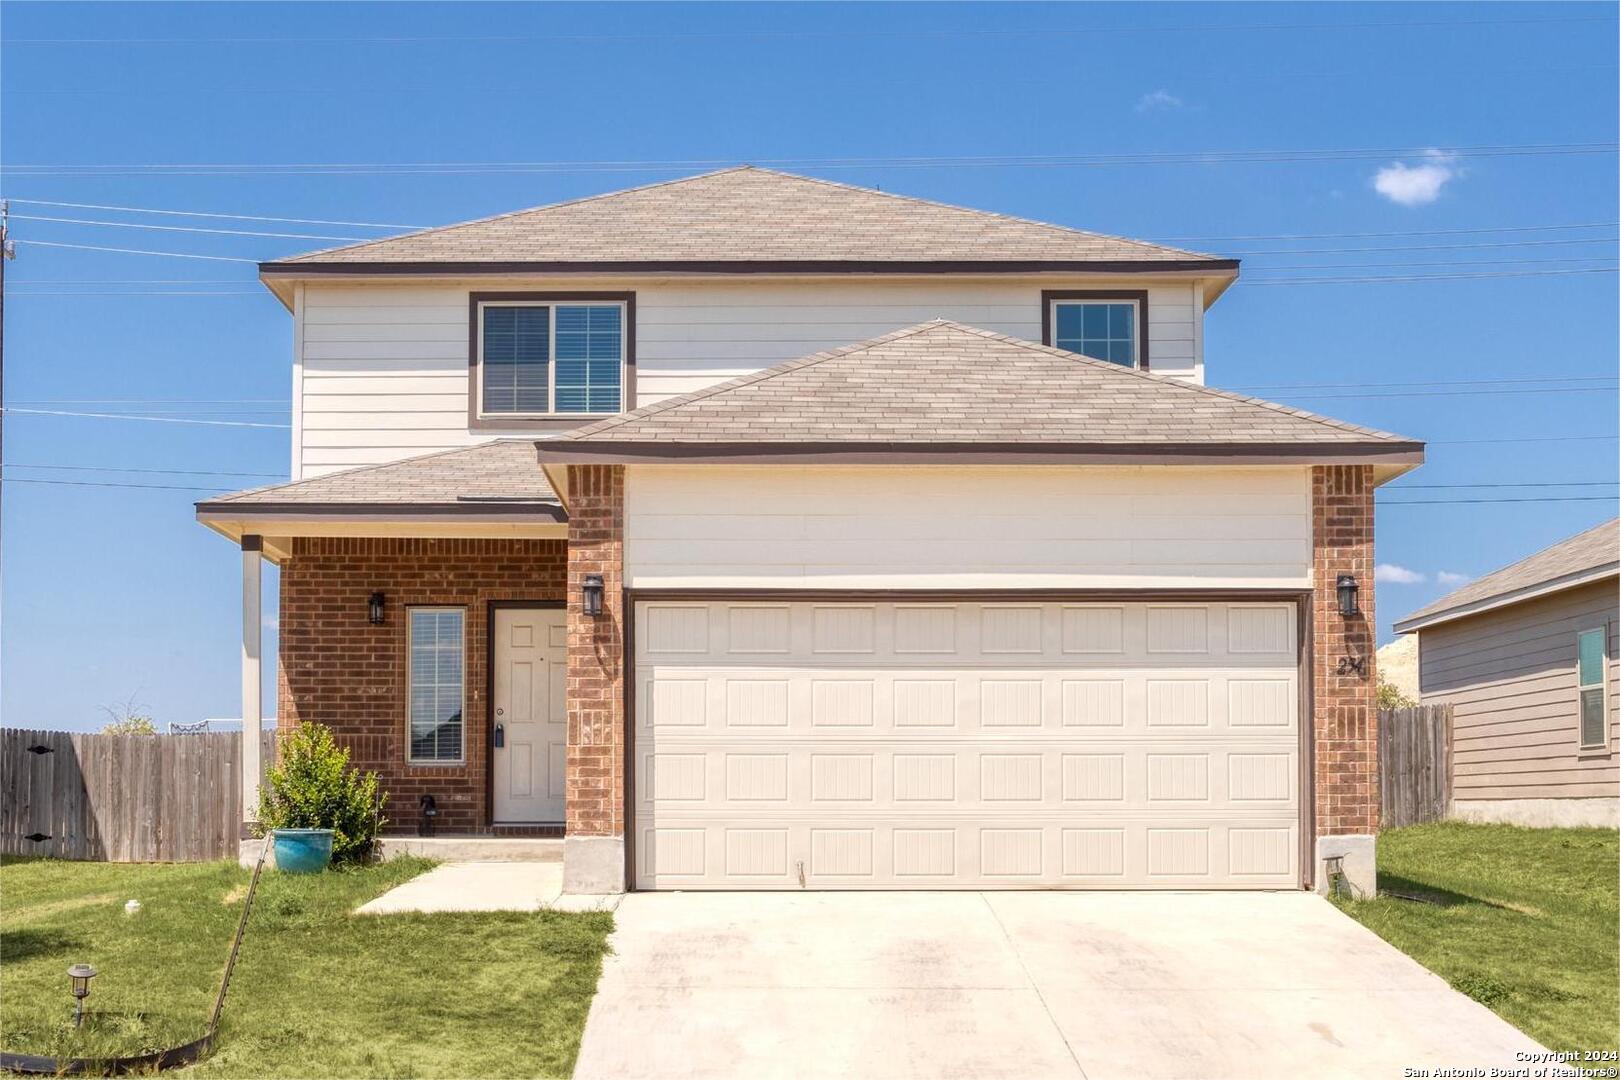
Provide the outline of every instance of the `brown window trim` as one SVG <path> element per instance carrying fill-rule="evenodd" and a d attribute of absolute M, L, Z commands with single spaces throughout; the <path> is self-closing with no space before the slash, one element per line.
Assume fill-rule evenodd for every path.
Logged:
<path fill-rule="evenodd" d="M 566 430 L 580 427 L 616 414 L 595 414 L 583 417 L 489 417 L 480 415 L 481 389 L 479 378 L 479 306 L 485 302 L 520 301 L 555 303 L 612 301 L 625 304 L 625 339 L 624 378 L 621 390 L 621 413 L 635 409 L 636 359 L 636 293 L 591 291 L 551 292 L 541 291 L 469 292 L 468 405 L 468 422 L 470 431 L 507 431 L 540 432 Z"/>
<path fill-rule="evenodd" d="M 1148 371 L 1150 367 L 1148 320 L 1148 290 L 1043 290 L 1041 294 L 1041 310 L 1042 344 L 1055 347 L 1052 309 L 1054 301 L 1079 300 L 1128 300 L 1137 302 L 1139 315 L 1138 338 L 1138 361 L 1136 370 Z"/>

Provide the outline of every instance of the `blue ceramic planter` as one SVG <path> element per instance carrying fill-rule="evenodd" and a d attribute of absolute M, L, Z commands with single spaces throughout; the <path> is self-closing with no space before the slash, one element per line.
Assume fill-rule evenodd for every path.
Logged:
<path fill-rule="evenodd" d="M 272 830 L 272 841 L 276 868 L 280 871 L 292 873 L 317 873 L 326 869 L 331 861 L 334 833 L 332 829 L 293 828 Z"/>

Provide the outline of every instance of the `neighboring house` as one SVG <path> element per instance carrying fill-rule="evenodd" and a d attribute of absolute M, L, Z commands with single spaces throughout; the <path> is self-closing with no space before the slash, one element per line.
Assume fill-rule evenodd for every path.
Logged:
<path fill-rule="evenodd" d="M 1297 887 L 1321 882 L 1327 856 L 1369 888 L 1378 811 L 1373 661 L 1373 488 L 1421 462 L 1422 444 L 1204 386 L 1204 312 L 1237 278 L 1236 261 L 745 167 L 261 265 L 261 278 L 293 314 L 293 482 L 198 504 L 198 518 L 244 549 L 244 710 L 256 716 L 260 558 L 280 564 L 280 723 L 324 722 L 384 781 L 393 828 L 414 830 L 431 795 L 440 832 L 503 835 L 562 830 L 566 888 Z"/>
<path fill-rule="evenodd" d="M 1472 582 L 1394 624 L 1397 631 L 1419 635 L 1421 703 L 1452 705 L 1452 815 L 1465 819 L 1535 825 L 1620 825 L 1620 763 L 1615 752 L 1620 733 L 1620 668 L 1620 518 L 1598 526 Z"/>

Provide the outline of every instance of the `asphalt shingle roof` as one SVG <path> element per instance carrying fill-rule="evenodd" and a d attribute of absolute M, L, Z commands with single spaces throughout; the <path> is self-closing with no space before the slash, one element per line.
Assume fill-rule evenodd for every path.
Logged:
<path fill-rule="evenodd" d="M 1211 262 L 1213 269 L 1229 269 L 1236 265 L 1209 255 L 753 167 L 746 166 L 298 256 L 265 265 L 284 270 L 302 266 L 435 262 L 451 263 L 832 262 Z"/>
<path fill-rule="evenodd" d="M 782 364 L 732 381 L 596 422 L 541 444 L 542 457 L 554 459 L 566 449 L 591 444 L 841 443 L 846 444 L 967 444 L 1032 447 L 1081 444 L 1159 447 L 1193 444 L 1265 447 L 1332 444 L 1354 449 L 1370 447 L 1421 449 L 1398 436 L 1272 403 L 1127 368 L 945 320 L 936 320 L 863 342 Z"/>
<path fill-rule="evenodd" d="M 197 507 L 211 511 L 285 510 L 301 506 L 319 506 L 329 511 L 347 508 L 359 512 L 411 508 L 430 513 L 464 511 L 471 513 L 531 512 L 548 513 L 560 509 L 560 501 L 539 467 L 533 439 L 501 439 L 468 448 L 434 453 L 393 462 L 341 471 L 316 478 L 255 488 L 200 502 Z"/>
<path fill-rule="evenodd" d="M 1467 584 L 1399 621 L 1399 625 L 1428 620 L 1434 616 L 1516 593 L 1610 565 L 1620 566 L 1620 517 L 1594 527 Z"/>

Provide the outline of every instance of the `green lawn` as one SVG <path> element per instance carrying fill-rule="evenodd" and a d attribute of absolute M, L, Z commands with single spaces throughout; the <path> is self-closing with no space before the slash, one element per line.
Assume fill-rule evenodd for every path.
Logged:
<path fill-rule="evenodd" d="M 213 1057 L 179 1075 L 231 1077 L 522 1077 L 570 1075 L 613 922 L 609 914 L 469 914 L 352 916 L 353 907 L 428 868 L 430 863 L 401 859 L 370 868 L 306 877 L 263 875 Z M 126 865 L 14 859 L 0 866 L 0 1045 L 9 1050 L 52 1055 L 134 1053 L 183 1042 L 202 1035 L 250 875 L 232 864 Z M 82 960 L 98 967 L 85 1028 L 74 1034 L 65 968 Z M 134 897 L 142 902 L 141 912 L 126 917 L 124 903 Z"/>
<path fill-rule="evenodd" d="M 1537 829 L 1449 822 L 1385 831 L 1378 841 L 1379 898 L 1341 903 L 1345 912 L 1552 1050 L 1615 1049 L 1620 1043 L 1620 844 L 1615 831 L 1599 829 Z M 1420 897 L 1427 902 L 1398 898 L 1396 893 Z"/>

